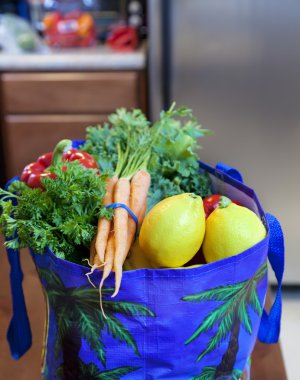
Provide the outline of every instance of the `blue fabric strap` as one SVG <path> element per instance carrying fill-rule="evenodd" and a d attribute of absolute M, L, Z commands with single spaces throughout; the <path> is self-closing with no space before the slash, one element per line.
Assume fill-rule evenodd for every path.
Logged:
<path fill-rule="evenodd" d="M 20 260 L 20 254 L 18 250 L 6 248 L 9 263 L 11 269 L 10 274 L 10 278 L 12 298 L 12 316 L 7 333 L 7 341 L 8 341 L 12 357 L 17 360 L 31 347 L 32 341 L 32 337 L 24 296 L 22 285 L 23 277 Z M 14 181 L 20 179 L 17 175 L 9 181 L 5 187 L 5 191 Z M 12 203 L 15 204 L 16 200 L 11 198 Z"/>
<path fill-rule="evenodd" d="M 32 342 L 32 338 L 29 319 L 28 318 L 22 285 L 23 275 L 20 262 L 20 256 L 19 251 L 10 249 L 6 249 L 11 269 L 10 278 L 12 297 L 12 318 L 10 322 L 7 334 L 7 339 L 9 344 L 12 357 L 17 360 L 31 347 Z"/>
<path fill-rule="evenodd" d="M 243 182 L 243 178 L 241 174 L 238 170 L 227 165 L 221 162 L 218 162 L 216 165 L 216 169 L 228 175 L 234 179 L 238 181 Z"/>
<path fill-rule="evenodd" d="M 269 248 L 268 258 L 277 280 L 278 284 L 277 293 L 269 314 L 264 310 L 262 315 L 261 322 L 258 334 L 258 339 L 264 343 L 274 343 L 278 342 L 280 331 L 281 314 L 282 310 L 281 289 L 284 270 L 284 239 L 282 230 L 279 221 L 272 215 L 268 213 L 266 215 L 269 226 L 270 233 Z"/>

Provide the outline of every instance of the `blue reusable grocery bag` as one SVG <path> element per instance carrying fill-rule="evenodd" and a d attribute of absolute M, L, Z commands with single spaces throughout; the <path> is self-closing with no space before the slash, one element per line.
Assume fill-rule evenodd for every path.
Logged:
<path fill-rule="evenodd" d="M 238 255 L 198 267 L 171 269 L 141 269 L 124 272 L 121 289 L 117 297 L 113 299 L 114 273 L 108 278 L 103 293 L 103 306 L 107 319 L 101 314 L 98 289 L 92 287 L 86 277 L 89 268 L 57 258 L 48 248 L 42 256 L 31 252 L 45 292 L 48 306 L 47 327 L 45 333 L 45 349 L 43 355 L 43 378 L 53 380 L 97 379 L 110 380 L 119 379 L 144 380 L 179 380 L 240 379 L 244 370 L 249 371 L 250 359 L 257 335 L 262 342 L 275 343 L 279 339 L 281 311 L 281 287 L 284 264 L 284 246 L 282 230 L 276 218 L 269 214 L 265 214 L 253 190 L 243 184 L 240 173 L 224 164 L 218 164 L 216 168 L 200 163 L 200 170 L 208 173 L 212 180 L 214 192 L 223 194 L 235 199 L 258 214 L 269 232 L 264 240 Z M 18 252 L 8 249 L 8 255 L 11 265 L 11 282 L 13 298 L 13 315 L 7 336 L 13 357 L 18 358 L 31 346 L 31 336 L 22 289 L 22 276 Z M 267 258 L 279 282 L 276 298 L 269 314 L 263 310 L 267 288 Z M 99 284 L 102 272 L 94 271 L 93 282 Z"/>

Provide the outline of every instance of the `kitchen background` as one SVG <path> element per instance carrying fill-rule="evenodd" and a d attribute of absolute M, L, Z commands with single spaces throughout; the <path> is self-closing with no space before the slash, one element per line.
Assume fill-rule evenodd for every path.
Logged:
<path fill-rule="evenodd" d="M 202 160 L 214 165 L 220 160 L 237 168 L 242 172 L 245 182 L 255 189 L 266 211 L 270 211 L 280 219 L 286 236 L 286 256 L 285 289 L 282 336 L 282 347 L 289 380 L 297 378 L 296 361 L 293 354 L 296 350 L 296 335 L 300 340 L 300 295 L 298 214 L 300 210 L 300 185 L 298 165 L 300 161 L 300 93 L 300 50 L 298 45 L 300 32 L 300 3 L 294 0 L 185 0 L 150 0 L 146 1 L 114 0 L 29 0 L 1 0 L 0 5 L 0 148 L 1 186 L 10 178 L 19 174 L 23 167 L 43 152 L 51 150 L 57 141 L 63 138 L 84 138 L 85 126 L 102 122 L 116 107 L 140 107 L 153 119 L 173 101 L 191 107 L 204 127 L 213 130 L 215 134 L 202 141 L 203 148 L 199 153 Z M 1 326 L 0 347 L 0 379 L 11 378 L 13 369 L 2 369 L 2 355 L 8 355 L 4 340 L 5 333 Z M 4 292 L 1 296 L 0 320 L 10 311 L 10 302 Z M 28 271 L 25 282 L 35 281 L 34 269 L 24 254 L 24 264 Z M 16 369 L 23 365 L 26 373 L 26 360 L 12 365 Z M 36 356 L 41 348 L 37 345 L 29 355 Z M 42 316 L 33 316 L 37 325 L 41 326 Z M 1 281 L 8 276 L 2 263 Z M 275 285 L 275 278 L 271 276 L 271 284 Z"/>

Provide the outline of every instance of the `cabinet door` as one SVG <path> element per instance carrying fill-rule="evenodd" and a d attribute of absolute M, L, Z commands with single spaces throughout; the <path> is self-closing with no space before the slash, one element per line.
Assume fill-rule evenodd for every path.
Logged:
<path fill-rule="evenodd" d="M 47 115 L 39 116 L 35 115 L 27 116 L 18 116 L 14 115 L 5 117 L 4 129 L 5 147 L 4 145 L 5 155 L 6 178 L 9 179 L 16 175 L 20 174 L 25 165 L 34 161 L 40 155 L 46 152 L 52 151 L 57 142 L 64 138 L 75 139 L 84 139 L 87 125 L 95 125 L 106 120 L 107 115 Z"/>
<path fill-rule="evenodd" d="M 113 112 L 116 108 L 123 107 L 129 108 L 145 106 L 141 94 L 142 90 L 142 83 L 140 79 L 144 74 L 134 71 L 130 72 L 69 73 L 4 73 L 2 76 L 2 85 L 4 108 L 4 114 L 77 114 L 100 113 L 105 114 Z"/>

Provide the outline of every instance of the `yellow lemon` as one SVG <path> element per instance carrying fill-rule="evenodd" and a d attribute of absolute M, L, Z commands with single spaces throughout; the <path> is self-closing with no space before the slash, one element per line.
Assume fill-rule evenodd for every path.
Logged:
<path fill-rule="evenodd" d="M 156 204 L 150 211 L 145 218 L 140 231 L 139 241 L 141 248 L 145 255 L 147 260 L 152 263 L 153 267 L 180 267 L 189 261 L 196 253 L 199 249 L 202 243 L 205 231 L 205 218 L 203 204 L 201 197 L 192 193 L 183 193 L 165 199 Z"/>
<path fill-rule="evenodd" d="M 212 262 L 238 254 L 258 243 L 266 237 L 266 229 L 258 216 L 248 208 L 231 203 L 229 199 L 224 196 L 225 204 L 218 207 L 210 214 L 206 221 L 206 230 L 203 245 L 203 253 L 207 263 Z"/>

